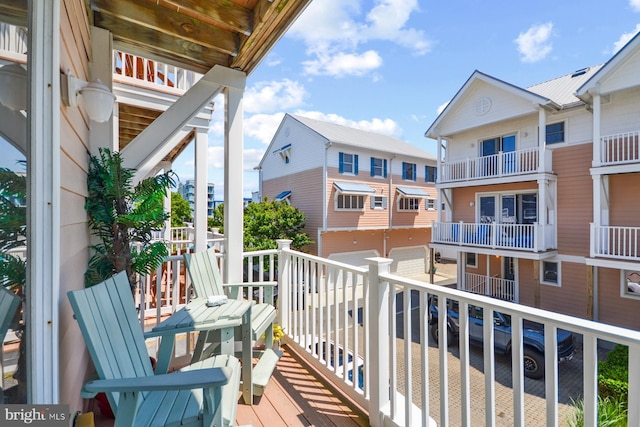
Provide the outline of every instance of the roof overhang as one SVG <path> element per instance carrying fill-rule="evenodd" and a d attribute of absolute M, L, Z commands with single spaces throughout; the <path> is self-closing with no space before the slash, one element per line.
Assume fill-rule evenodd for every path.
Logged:
<path fill-rule="evenodd" d="M 374 194 L 375 190 L 367 184 L 351 182 L 336 181 L 333 184 L 337 191 L 342 194 L 357 195 L 365 195 Z"/>
<path fill-rule="evenodd" d="M 404 197 L 417 198 L 426 198 L 430 195 L 427 192 L 420 188 L 410 187 L 397 187 L 396 189 L 399 194 Z"/>
<path fill-rule="evenodd" d="M 276 195 L 274 199 L 277 201 L 284 201 L 288 199 L 291 196 L 292 192 L 291 190 L 285 190 L 287 191 L 283 191 L 277 195 Z"/>

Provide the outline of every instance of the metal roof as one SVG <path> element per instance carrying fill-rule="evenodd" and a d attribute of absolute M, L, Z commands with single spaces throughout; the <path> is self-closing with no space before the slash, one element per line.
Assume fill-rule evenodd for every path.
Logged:
<path fill-rule="evenodd" d="M 427 192 L 420 188 L 410 187 L 400 187 L 400 186 L 396 188 L 399 193 L 403 196 L 408 197 L 418 197 L 425 198 L 429 196 Z"/>
<path fill-rule="evenodd" d="M 532 92 L 550 99 L 563 108 L 567 108 L 584 103 L 574 95 L 580 87 L 587 81 L 604 65 L 600 64 L 595 66 L 584 68 L 563 76 L 526 88 Z"/>
<path fill-rule="evenodd" d="M 337 181 L 333 183 L 337 191 L 344 194 L 351 194 L 362 195 L 371 194 L 375 193 L 375 190 L 367 184 L 352 182 Z"/>
<path fill-rule="evenodd" d="M 288 191 L 284 191 L 275 196 L 275 200 L 278 201 L 282 201 L 286 199 L 291 196 L 292 191 L 290 190 L 286 190 Z"/>
<path fill-rule="evenodd" d="M 341 144 L 364 149 L 371 150 L 393 154 L 400 154 L 408 156 L 436 161 L 435 155 L 429 153 L 413 145 L 393 137 L 322 121 L 296 115 L 290 115 L 296 120 L 303 124 L 325 138 L 328 142 Z"/>

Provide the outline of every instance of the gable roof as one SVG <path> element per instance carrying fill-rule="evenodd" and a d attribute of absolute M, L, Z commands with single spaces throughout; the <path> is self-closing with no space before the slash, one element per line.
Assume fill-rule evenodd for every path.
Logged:
<path fill-rule="evenodd" d="M 392 154 L 400 154 L 408 156 L 436 161 L 435 155 L 429 153 L 417 147 L 406 142 L 393 137 L 323 121 L 313 119 L 297 115 L 286 114 L 283 121 L 290 117 L 296 120 L 321 136 L 329 143 L 333 143 L 356 148 Z"/>
<path fill-rule="evenodd" d="M 584 68 L 554 79 L 528 87 L 527 90 L 553 100 L 562 109 L 570 108 L 585 103 L 576 96 L 577 89 L 581 87 L 601 69 L 603 64 L 598 65 Z"/>
<path fill-rule="evenodd" d="M 554 101 L 546 97 L 531 91 L 519 87 L 476 70 L 472 74 L 428 129 L 425 133 L 425 137 L 437 138 L 437 134 L 436 130 L 438 126 L 455 106 L 461 102 L 466 92 L 472 87 L 475 82 L 481 81 L 491 85 L 528 100 L 534 104 L 538 104 L 555 108 L 560 108 Z"/>
<path fill-rule="evenodd" d="M 577 88 L 575 95 L 586 102 L 591 98 L 589 91 L 598 87 L 600 83 L 616 71 L 625 61 L 632 54 L 640 49 L 640 33 L 638 33 L 630 40 L 590 77 L 584 84 Z"/>

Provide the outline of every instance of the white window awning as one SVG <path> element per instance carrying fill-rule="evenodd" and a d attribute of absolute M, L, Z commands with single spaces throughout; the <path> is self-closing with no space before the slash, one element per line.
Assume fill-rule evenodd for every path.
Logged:
<path fill-rule="evenodd" d="M 333 184 L 336 190 L 342 194 L 363 195 L 374 194 L 375 190 L 367 184 L 350 182 L 339 182 L 337 181 Z"/>
<path fill-rule="evenodd" d="M 284 191 L 275 196 L 275 200 L 278 201 L 282 201 L 286 200 L 290 197 L 292 192 L 291 190 L 286 190 L 288 191 Z"/>
<path fill-rule="evenodd" d="M 399 187 L 401 186 L 397 187 L 397 191 L 404 197 L 421 198 L 426 198 L 430 195 L 427 192 L 420 188 L 410 187 Z"/>

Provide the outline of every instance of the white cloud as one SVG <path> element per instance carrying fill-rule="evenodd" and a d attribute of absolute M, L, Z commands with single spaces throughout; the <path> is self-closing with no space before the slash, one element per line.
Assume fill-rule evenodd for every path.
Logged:
<path fill-rule="evenodd" d="M 449 105 L 450 101 L 447 101 L 439 106 L 437 110 L 437 114 L 440 115 L 448 105 Z"/>
<path fill-rule="evenodd" d="M 372 132 L 396 137 L 400 137 L 402 134 L 402 130 L 398 124 L 393 119 L 386 119 L 374 118 L 370 120 L 364 120 L 356 121 L 345 118 L 336 114 L 327 114 L 316 111 L 300 111 L 295 113 L 295 114 L 317 120 L 324 121 L 350 127 Z"/>
<path fill-rule="evenodd" d="M 244 109 L 246 113 L 266 113 L 299 107 L 303 104 L 307 93 L 303 85 L 298 82 L 287 79 L 277 81 L 265 81 L 257 83 L 245 91 L 243 103 Z"/>
<path fill-rule="evenodd" d="M 553 25 L 550 21 L 549 23 L 531 26 L 525 33 L 520 33 L 518 37 L 514 41 L 518 46 L 518 50 L 521 55 L 521 61 L 527 63 L 531 63 L 539 61 L 545 58 L 552 51 L 552 46 L 549 40 L 552 35 Z"/>
<path fill-rule="evenodd" d="M 361 54 L 338 53 L 334 55 L 318 54 L 317 59 L 303 62 L 305 73 L 312 75 L 330 75 L 338 77 L 343 77 L 348 75 L 357 76 L 362 76 L 373 70 L 379 68 L 382 64 L 382 59 L 376 51 L 370 50 Z"/>
<path fill-rule="evenodd" d="M 257 114 L 245 117 L 244 126 L 245 136 L 254 138 L 263 143 L 264 144 L 269 144 L 273 137 L 284 116 L 284 113 L 277 113 L 273 114 Z"/>
<path fill-rule="evenodd" d="M 629 4 L 633 11 L 640 12 L 640 0 L 629 0 Z"/>
<path fill-rule="evenodd" d="M 374 6 L 367 12 L 362 12 L 362 0 L 323 0 L 312 2 L 287 33 L 288 36 L 299 38 L 305 42 L 308 55 L 315 59 L 304 62 L 306 72 L 310 74 L 339 76 L 350 75 L 360 76 L 365 75 L 382 66 L 383 62 L 379 53 L 369 49 L 363 53 L 363 46 L 372 41 L 387 41 L 411 50 L 415 55 L 422 55 L 430 52 L 431 44 L 422 30 L 406 26 L 410 16 L 419 9 L 417 0 L 374 0 Z"/>
<path fill-rule="evenodd" d="M 612 53 L 616 53 L 618 51 L 628 43 L 640 30 L 640 24 L 637 24 L 634 30 L 630 32 L 622 34 L 618 40 L 614 44 Z M 633 0 L 639 5 L 640 5 L 640 0 Z"/>

